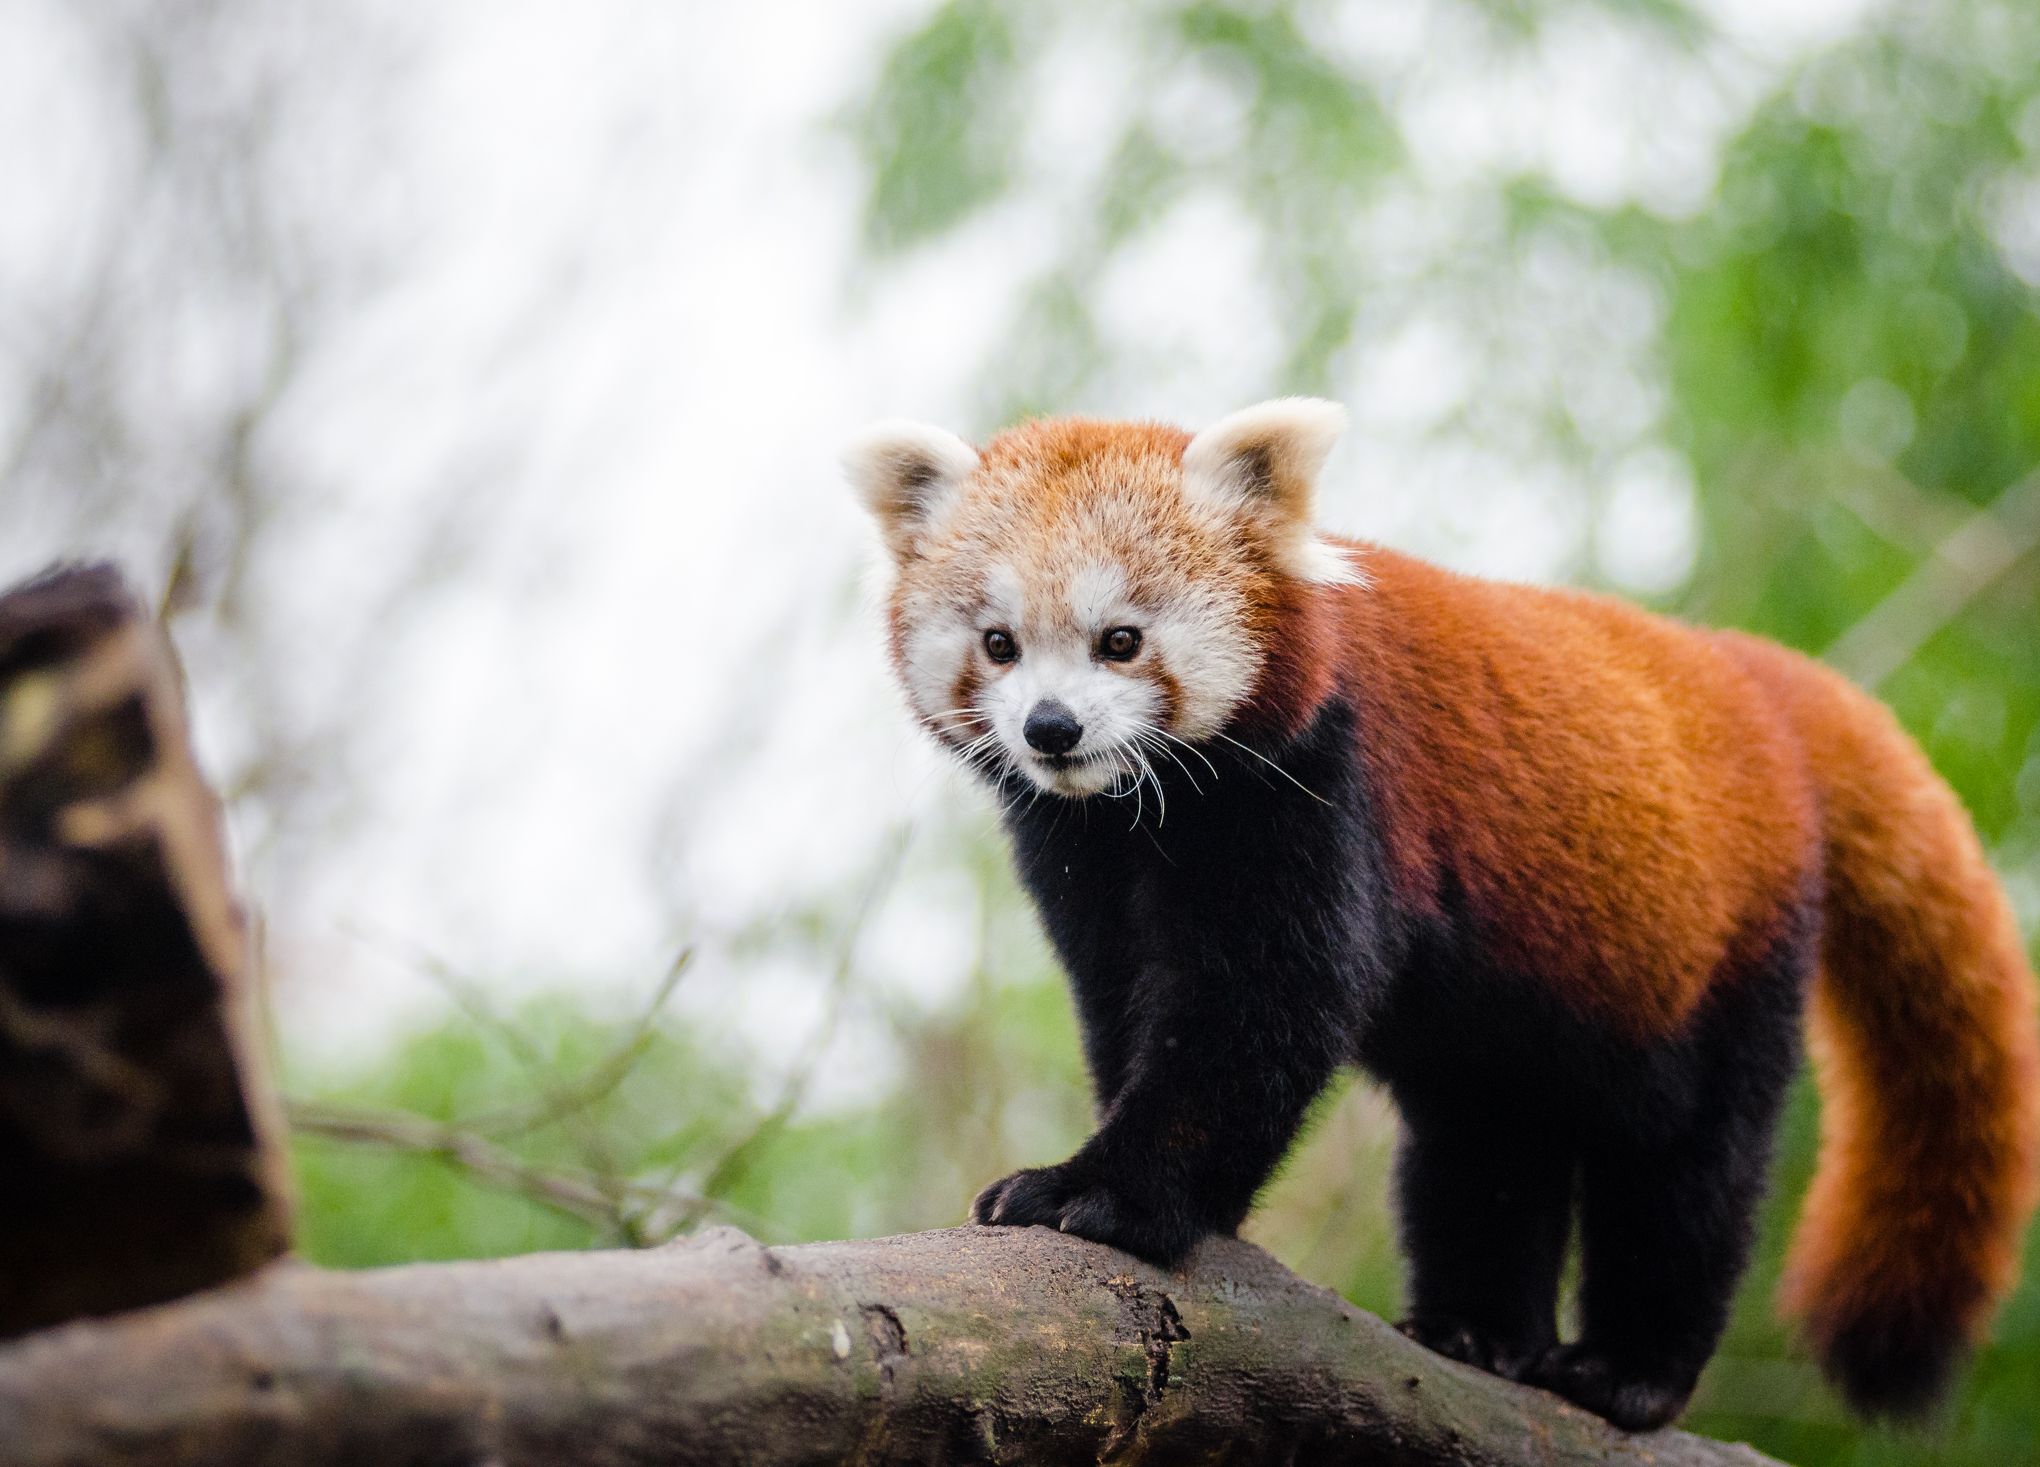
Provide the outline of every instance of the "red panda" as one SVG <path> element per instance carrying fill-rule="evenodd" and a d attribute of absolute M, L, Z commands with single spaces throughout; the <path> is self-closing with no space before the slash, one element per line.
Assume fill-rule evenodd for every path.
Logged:
<path fill-rule="evenodd" d="M 1445 1354 L 1558 1392 L 1632 1430 L 1675 1417 L 1716 1345 L 1748 1251 L 1774 1130 L 1807 1013 L 1824 1108 L 1822 1153 L 1783 1289 L 1830 1375 L 1860 1410 L 1903 1414 L 1927 1407 L 2012 1281 L 2040 1158 L 2040 1028 L 2020 932 L 1959 802 L 1881 705 L 1809 659 L 1751 636 L 1692 628 L 1601 596 L 1480 581 L 1314 528 L 1312 492 L 1344 417 L 1333 403 L 1290 399 L 1244 410 L 1194 435 L 1167 426 L 1068 419 L 1022 423 L 976 448 L 937 428 L 880 423 L 850 446 L 845 465 L 891 552 L 890 655 L 917 718 L 999 792 L 1018 868 L 1072 982 L 1100 1121 L 1075 1157 L 993 1182 L 972 1207 L 978 1223 L 1052 1225 L 1168 1264 L 1206 1234 L 1236 1229 L 1333 1069 L 1356 1063 L 1389 1087 L 1403 1122 L 1397 1189 L 1412 1336 Z M 1556 1337 L 1558 1275 L 1576 1217 L 1582 1255 L 1579 1338 Z"/>

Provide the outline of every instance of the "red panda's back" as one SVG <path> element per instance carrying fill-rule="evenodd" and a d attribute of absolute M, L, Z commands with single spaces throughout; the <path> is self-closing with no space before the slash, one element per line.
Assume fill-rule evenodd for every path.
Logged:
<path fill-rule="evenodd" d="M 1667 1033 L 1689 1014 L 1727 958 L 1758 958 L 1805 895 L 1817 856 L 1815 813 L 1796 738 L 1764 693 L 1711 636 L 1609 598 L 1474 580 L 1374 546 L 1365 548 L 1370 585 L 1342 592 L 1342 663 L 1360 715 L 1360 755 L 1371 775 L 1395 879 L 1404 901 L 1435 914 L 1446 891 L 1462 892 L 1476 930 L 1500 966 L 1548 983 L 1574 1006 L 1637 1036 Z"/>

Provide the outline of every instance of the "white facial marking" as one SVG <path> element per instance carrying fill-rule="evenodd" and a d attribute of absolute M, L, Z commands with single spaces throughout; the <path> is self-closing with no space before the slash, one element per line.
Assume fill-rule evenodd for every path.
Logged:
<path fill-rule="evenodd" d="M 1174 730 L 1178 736 L 1194 740 L 1215 734 L 1250 693 L 1260 662 L 1240 623 L 1236 609 L 1220 597 L 1194 586 L 1174 597 L 1155 617 L 1147 636 L 1180 689 Z"/>
<path fill-rule="evenodd" d="M 942 601 L 929 597 L 908 606 L 904 673 L 914 707 L 957 743 L 986 732 L 999 759 L 1046 791 L 1068 796 L 1128 793 L 1138 779 L 1144 743 L 1153 759 L 1164 735 L 1196 741 L 1216 733 L 1250 694 L 1260 664 L 1236 596 L 1220 582 L 1159 579 L 1170 591 L 1160 603 L 1139 604 L 1131 596 L 1132 573 L 1117 560 L 1071 554 L 1066 561 L 992 562 L 983 569 L 977 597 Z M 1075 747 L 1059 755 L 1033 748 L 1026 739 L 1027 717 L 1046 699 L 1062 706 L 1083 730 Z M 1122 626 L 1140 633 L 1139 650 L 1131 660 L 1117 663 L 1101 654 L 1105 635 Z M 1020 650 L 1010 663 L 993 662 L 983 643 L 987 630 L 1009 632 Z M 958 684 L 974 684 L 973 714 L 953 713 Z"/>
<path fill-rule="evenodd" d="M 1025 628 L 1027 602 L 1025 580 L 1012 565 L 1001 562 L 990 567 L 986 573 L 984 587 L 984 612 L 986 629 L 997 627 L 1016 632 Z"/>
<path fill-rule="evenodd" d="M 1106 562 L 1093 562 L 1082 567 L 1070 578 L 1069 611 L 1077 626 L 1099 632 L 1120 624 L 1128 608 L 1125 601 L 1126 576 L 1119 566 Z"/>
<path fill-rule="evenodd" d="M 1151 682 L 1102 664 L 1093 654 L 1094 638 L 1066 630 L 1040 631 L 1022 643 L 1021 657 L 998 673 L 982 699 L 1011 763 L 1039 787 L 1066 795 L 1092 794 L 1112 789 L 1130 776 L 1134 764 L 1127 750 L 1143 725 L 1152 723 L 1159 711 Z M 1047 700 L 1062 706 L 1083 730 L 1075 746 L 1062 754 L 1048 754 L 1029 745 L 1025 731 L 1029 715 Z"/>
<path fill-rule="evenodd" d="M 911 707 L 925 719 L 937 720 L 945 729 L 958 729 L 968 720 L 966 715 L 953 716 L 953 693 L 974 650 L 975 635 L 967 622 L 956 616 L 941 615 L 913 618 L 902 644 L 902 677 Z"/>

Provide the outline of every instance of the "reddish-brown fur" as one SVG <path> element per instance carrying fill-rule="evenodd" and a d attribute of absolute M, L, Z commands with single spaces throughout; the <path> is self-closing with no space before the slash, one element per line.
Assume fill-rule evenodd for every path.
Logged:
<path fill-rule="evenodd" d="M 1823 1157 L 1793 1252 L 1782 1300 L 1829 1357 L 1957 1324 L 1972 1338 L 2012 1281 L 2040 1160 L 2040 1036 L 2031 977 L 2015 921 L 1960 804 L 1883 707 L 1816 663 L 1758 638 L 1688 628 L 1607 598 L 1467 579 L 1384 549 L 1359 546 L 1371 585 L 1336 591 L 1337 628 L 1297 627 L 1314 657 L 1332 657 L 1361 711 L 1361 758 L 1371 767 L 1394 877 L 1405 900 L 1424 911 L 1450 889 L 1469 905 L 1494 949 L 1584 1013 L 1644 1040 L 1677 1030 L 1717 979 L 1760 952 L 1813 880 L 1825 920 L 1811 1027 L 1825 1109 Z M 1314 681 L 1287 674 L 1255 700 L 1311 697 Z"/>
<path fill-rule="evenodd" d="M 1752 670 L 1791 719 L 1822 802 L 1826 888 L 1822 974 L 1813 996 L 1811 1033 L 1824 1104 L 1822 1157 L 1789 1262 L 1782 1299 L 1830 1357 L 1926 1333 L 1939 1321 L 1954 1321 L 1972 1338 L 2016 1275 L 2020 1233 L 2034 1203 L 2040 1148 L 2040 1053 L 2033 983 L 2014 917 L 1959 803 L 1887 710 L 1827 669 L 1756 638 L 1726 634 L 1721 638 Z"/>
<path fill-rule="evenodd" d="M 2032 979 L 2011 912 L 1958 801 L 1882 706 L 1808 659 L 1752 637 L 1689 628 L 1604 597 L 1472 580 L 1378 547 L 1345 544 L 1366 583 L 1325 585 L 1282 573 L 1282 516 L 1307 516 L 1308 484 L 1279 483 L 1235 524 L 1187 509 L 1181 467 L 1189 435 L 1171 427 L 1065 419 L 1024 424 L 989 441 L 959 511 L 911 567 L 915 593 L 963 606 L 995 557 L 1048 582 L 1094 550 L 1122 565 L 1135 600 L 1188 581 L 1222 590 L 1260 669 L 1229 726 L 1240 735 L 1294 735 L 1337 693 L 1350 702 L 1391 880 L 1405 910 L 1470 920 L 1498 969 L 1541 983 L 1581 1017 L 1645 1045 L 1678 1034 L 1716 985 L 1758 966 L 1811 905 L 1824 920 L 1811 1026 L 1825 1108 L 1823 1152 L 1783 1294 L 1839 1375 L 1876 1401 L 1875 1374 L 1917 1343 L 1976 1333 L 2011 1280 L 2040 1162 L 2040 1040 Z M 1185 694 L 1163 659 L 1137 663 L 1126 675 L 1155 677 L 1170 721 Z M 972 702 L 980 673 L 967 663 L 952 690 L 956 706 Z M 903 591 L 893 605 L 894 655 L 905 661 Z"/>
<path fill-rule="evenodd" d="M 1735 956 L 1761 952 L 1802 891 L 1818 838 L 1813 795 L 1793 732 L 1768 695 L 1718 641 L 1613 600 L 1465 578 L 1387 550 L 1363 551 L 1370 586 L 1339 593 L 1336 649 L 1361 712 L 1362 756 L 1372 767 L 1393 874 L 1406 903 L 1433 912 L 1446 886 L 1465 895 L 1493 952 L 1512 970 L 1542 979 L 1580 1011 L 1643 1040 L 1678 1028 Z"/>

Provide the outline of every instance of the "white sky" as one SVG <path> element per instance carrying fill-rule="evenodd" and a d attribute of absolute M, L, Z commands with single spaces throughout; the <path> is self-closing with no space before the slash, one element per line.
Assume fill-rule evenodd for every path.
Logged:
<path fill-rule="evenodd" d="M 1068 198 L 1066 160 L 1109 123 L 1113 52 L 1105 34 L 1064 45 L 1022 191 L 994 214 L 851 292 L 859 179 L 824 125 L 924 4 L 683 5 L 470 2 L 361 8 L 416 57 L 334 117 L 333 177 L 309 181 L 315 205 L 394 249 L 391 270 L 318 349 L 270 428 L 269 450 L 316 490 L 263 580 L 298 694 L 318 718 L 355 716 L 319 660 L 322 638 L 353 634 L 425 500 L 451 476 L 481 472 L 490 530 L 475 561 L 392 634 L 392 678 L 361 743 L 368 770 L 349 831 L 268 919 L 286 1036 L 314 1054 L 352 1049 L 438 1001 L 402 952 L 420 948 L 501 986 L 647 984 L 685 933 L 725 930 L 854 876 L 900 823 L 984 818 L 980 801 L 909 732 L 889 686 L 870 605 L 850 590 L 869 541 L 834 473 L 835 446 L 872 416 L 918 416 L 963 426 L 1019 281 L 1048 254 Z M 1674 67 L 1588 16 L 1556 27 L 1538 56 L 1421 66 L 1398 105 L 1428 189 L 1373 247 L 1420 261 L 1451 245 L 1455 203 L 1489 170 L 1536 164 L 1582 200 L 1686 209 L 1706 195 L 1717 142 L 1767 75 L 1853 22 L 1861 0 L 1718 0 L 1745 54 Z M 1359 431 L 1330 469 L 1324 519 L 1477 569 L 1537 579 L 1576 564 L 1587 530 L 1560 470 L 1431 433 L 1485 371 L 1450 318 L 1422 315 L 1353 356 L 1349 392 Z M 1108 331 L 1170 342 L 1170 366 L 1128 399 L 1070 406 L 1198 420 L 1264 394 L 1276 342 L 1254 322 L 1253 242 L 1236 215 L 1202 198 L 1170 217 L 1105 283 Z M 0 281 L 55 277 L 80 231 L 108 227 L 120 172 L 77 99 L 76 57 L 46 2 L 0 8 Z M 1602 538 L 1620 547 L 1613 571 L 1644 590 L 1677 583 L 1691 550 L 1683 465 L 1650 445 L 1652 297 L 1563 252 L 1525 266 L 1524 291 L 1594 319 L 1602 361 L 1532 364 L 1624 443 Z M 922 865 L 871 932 L 870 969 L 933 999 L 960 975 L 971 930 L 951 876 Z M 793 1034 L 815 1013 L 818 974 L 797 966 L 693 982 L 754 1036 Z M 1404 1 L 1348 6 L 1323 39 L 1354 54 L 1417 57 L 1456 35 L 1447 6 Z M 55 552 L 135 549 L 121 525 L 58 541 L 28 516 L 0 528 L 0 578 L 24 573 Z M 713 772 L 680 836 L 661 828 L 667 791 L 690 768 Z M 231 744 L 231 700 L 205 694 L 206 648 L 194 648 L 203 738 Z M 1224 146 L 1224 101 L 1190 79 L 1176 104 Z M 366 171 L 343 143 L 375 138 Z"/>

